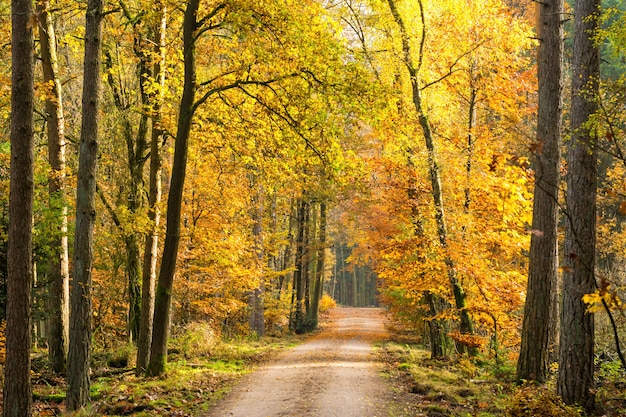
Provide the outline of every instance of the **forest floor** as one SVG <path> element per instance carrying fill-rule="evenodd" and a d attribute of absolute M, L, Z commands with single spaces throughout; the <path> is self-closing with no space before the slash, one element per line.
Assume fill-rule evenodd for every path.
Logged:
<path fill-rule="evenodd" d="M 486 357 L 469 358 L 462 356 L 445 360 L 431 359 L 415 334 L 405 334 L 386 319 L 384 310 L 372 308 L 336 308 L 325 314 L 318 331 L 306 336 L 281 335 L 265 337 L 257 340 L 245 338 L 225 340 L 205 324 L 197 323 L 175 331 L 171 341 L 167 373 L 159 378 L 136 377 L 132 366 L 133 348 L 96 353 L 92 359 L 91 405 L 78 413 L 66 413 L 64 403 L 66 388 L 64 378 L 50 374 L 46 366 L 45 352 L 35 353 L 33 364 L 33 413 L 34 417 L 57 416 L 82 417 L 120 416 L 219 417 L 316 417 L 460 417 L 531 416 L 535 417 L 578 416 L 576 410 L 566 410 L 557 400 L 553 383 L 543 386 L 516 386 L 513 381 L 515 370 L 513 362 Z M 617 362 L 608 362 L 598 367 L 598 398 L 602 408 L 597 415 L 609 417 L 626 415 L 626 377 Z"/>

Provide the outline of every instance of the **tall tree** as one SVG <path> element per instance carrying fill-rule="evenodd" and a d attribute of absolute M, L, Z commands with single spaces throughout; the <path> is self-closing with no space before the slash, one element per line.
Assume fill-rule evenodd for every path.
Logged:
<path fill-rule="evenodd" d="M 420 85 L 420 72 L 422 65 L 424 43 L 426 39 L 426 25 L 422 1 L 418 0 L 421 28 L 421 35 L 419 41 L 419 49 L 417 53 L 417 62 L 414 61 L 410 37 L 395 0 L 388 0 L 388 4 L 394 20 L 398 27 L 401 36 L 403 60 L 410 77 L 413 103 L 423 135 L 427 151 L 429 171 L 432 190 L 432 195 L 434 202 L 438 236 L 440 244 L 445 253 L 444 254 L 448 277 L 454 297 L 456 307 L 460 316 L 460 330 L 462 334 L 470 335 L 474 333 L 472 320 L 467 310 L 466 293 L 457 275 L 455 263 L 449 252 L 448 231 L 446 220 L 440 171 L 431 124 L 422 99 L 422 85 Z"/>
<path fill-rule="evenodd" d="M 93 231 L 96 214 L 95 204 L 98 148 L 98 136 L 101 78 L 101 46 L 103 7 L 103 0 L 89 0 L 87 5 L 85 31 L 84 70 L 81 131 L 79 147 L 79 161 L 76 196 L 76 212 L 73 275 L 71 292 L 70 337 L 68 363 L 68 385 L 66 401 L 68 410 L 76 410 L 85 406 L 89 400 L 90 379 L 89 374 L 92 330 L 91 326 L 92 304 L 91 296 L 93 253 Z"/>
<path fill-rule="evenodd" d="M 560 181 L 560 151 L 561 139 L 563 35 L 562 21 L 563 7 L 563 0 L 549 0 L 538 3 L 539 15 L 537 34 L 539 38 L 538 59 L 538 106 L 536 142 L 534 146 L 535 155 L 534 164 L 535 178 L 532 231 L 530 246 L 527 289 L 520 354 L 517 366 L 517 380 L 534 380 L 542 383 L 547 378 L 550 353 L 550 342 L 555 339 L 557 318 L 556 318 L 558 265 L 558 201 Z"/>
<path fill-rule="evenodd" d="M 32 0 L 13 0 L 11 4 L 12 33 L 11 48 L 12 52 L 11 127 L 10 139 L 11 143 L 9 221 L 8 254 L 6 350 L 3 401 L 3 417 L 22 417 L 32 415 L 31 405 L 32 401 L 30 378 L 30 350 L 31 346 L 30 321 L 30 294 L 33 276 L 32 249 L 32 227 L 34 184 L 34 128 L 33 119 L 34 85 L 33 27 L 31 19 L 33 15 Z"/>
<path fill-rule="evenodd" d="M 592 293 L 596 287 L 594 272 L 595 264 L 597 173 L 597 139 L 595 125 L 591 119 L 598 109 L 597 101 L 599 86 L 599 48 L 594 38 L 597 28 L 600 0 L 578 0 L 575 5 L 574 22 L 575 27 L 572 74 L 571 131 L 567 159 L 566 232 L 564 245 L 562 305 L 560 331 L 559 372 L 557 385 L 558 393 L 566 404 L 578 404 L 589 410 L 594 409 L 594 315 L 587 312 L 587 307 L 582 299 L 585 294 Z"/>
<path fill-rule="evenodd" d="M 167 340 L 169 332 L 169 328 L 172 291 L 180 238 L 180 229 L 182 200 L 185 178 L 188 153 L 188 145 L 195 105 L 196 81 L 196 49 L 197 31 L 199 26 L 198 17 L 199 0 L 191 0 L 187 4 L 184 16 L 183 27 L 184 85 L 179 108 L 178 122 L 169 194 L 167 203 L 166 234 L 160 271 L 155 296 L 155 304 L 153 324 L 153 331 L 149 362 L 146 371 L 147 375 L 159 375 L 164 373 L 167 355 Z M 216 15 L 224 6 L 222 4 L 212 11 L 212 16 Z"/>
<path fill-rule="evenodd" d="M 48 265 L 49 287 L 49 303 L 50 310 L 48 343 L 50 364 L 53 371 L 59 373 L 65 370 L 69 337 L 69 274 L 68 231 L 67 207 L 64 194 L 66 177 L 65 168 L 66 161 L 65 154 L 65 122 L 63 110 L 63 97 L 61 81 L 59 77 L 55 29 L 50 11 L 50 0 L 37 1 L 37 11 L 39 19 L 39 34 L 44 82 L 49 85 L 50 91 L 45 100 L 45 106 L 48 140 L 48 155 L 51 171 L 48 183 L 51 206 L 58 211 L 57 217 L 59 234 L 53 238 L 50 249 L 52 254 Z"/>
<path fill-rule="evenodd" d="M 142 293 L 140 324 L 137 349 L 136 371 L 138 375 L 144 372 L 149 360 L 150 347 L 153 325 L 154 303 L 158 253 L 158 236 L 160 221 L 160 210 L 159 205 L 162 193 L 161 174 L 162 170 L 161 147 L 164 137 L 164 130 L 162 124 L 162 108 L 163 104 L 166 72 L 165 61 L 165 33 L 167 26 L 167 10 L 165 5 L 160 1 L 156 3 L 158 19 L 155 20 L 153 34 L 155 58 L 152 73 L 159 86 L 157 93 L 150 96 L 150 111 L 152 123 L 151 130 L 149 182 L 149 190 L 148 201 L 149 211 L 148 215 L 151 222 L 151 229 L 146 236 L 142 273 Z"/>
<path fill-rule="evenodd" d="M 319 319 L 319 307 L 323 292 L 325 261 L 325 255 L 327 243 L 327 207 L 326 202 L 322 200 L 319 204 L 319 209 L 320 213 L 319 218 L 319 230 L 317 242 L 316 266 L 313 279 L 311 304 L 308 321 L 313 329 L 317 328 Z"/>

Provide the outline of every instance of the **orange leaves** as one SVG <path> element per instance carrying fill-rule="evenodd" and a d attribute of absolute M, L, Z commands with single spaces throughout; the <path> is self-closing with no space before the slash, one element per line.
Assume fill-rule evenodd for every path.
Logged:
<path fill-rule="evenodd" d="M 448 335 L 454 340 L 468 347 L 473 348 L 480 348 L 486 344 L 485 338 L 480 336 L 467 334 L 463 334 L 459 332 L 452 332 Z"/>

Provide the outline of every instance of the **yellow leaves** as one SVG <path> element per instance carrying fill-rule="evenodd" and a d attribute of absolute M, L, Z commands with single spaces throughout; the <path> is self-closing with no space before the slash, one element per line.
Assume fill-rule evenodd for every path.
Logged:
<path fill-rule="evenodd" d="M 611 284 L 604 280 L 603 280 L 599 289 L 592 293 L 583 295 L 582 300 L 587 306 L 587 313 L 595 313 L 605 309 L 605 303 L 607 309 L 614 310 L 624 310 L 624 304 L 619 295 L 620 289 L 615 289 L 611 288 Z M 624 288 L 621 289 L 623 292 Z"/>

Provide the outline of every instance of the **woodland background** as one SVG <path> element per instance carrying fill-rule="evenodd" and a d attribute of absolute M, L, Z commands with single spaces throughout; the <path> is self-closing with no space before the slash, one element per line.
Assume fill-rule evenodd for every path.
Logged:
<path fill-rule="evenodd" d="M 520 348 L 531 236 L 544 233 L 533 228 L 534 158 L 542 153 L 544 144 L 537 136 L 537 4 L 521 0 L 440 1 L 356 1 L 235 0 L 194 2 L 122 0 L 101 3 L 102 26 L 97 163 L 91 269 L 80 288 L 88 288 L 92 305 L 80 314 L 91 323 L 90 350 L 105 351 L 127 344 L 138 345 L 137 372 L 162 373 L 148 365 L 152 324 L 176 331 L 195 322 L 208 323 L 213 332 L 226 337 L 307 332 L 316 328 L 320 305 L 385 306 L 406 331 L 419 335 L 435 357 L 466 354 L 516 363 Z M 70 331 L 70 277 L 77 254 L 74 244 L 82 116 L 86 2 L 40 1 L 32 25 L 35 38 L 32 348 L 47 347 L 52 370 L 65 373 Z M 618 0 L 603 1 L 595 39 L 601 58 L 597 111 L 590 120 L 597 134 L 596 287 L 584 300 L 595 315 L 595 354 L 615 360 L 626 323 L 621 300 L 625 283 L 626 160 L 623 151 L 626 123 L 625 6 Z M 6 311 L 10 160 L 11 64 L 10 3 L 1 2 L 0 93 L 0 316 Z M 566 3 L 561 18 L 564 30 L 563 149 L 568 144 L 574 5 Z M 174 181 L 183 121 L 188 116 L 184 186 Z M 178 248 L 167 248 L 169 215 L 179 218 Z M 191 36 L 185 37 L 191 3 L 198 7 Z M 171 295 L 160 318 L 152 310 L 164 293 Z M 171 265 L 172 290 L 162 286 L 163 265 Z M 181 191 L 180 214 L 168 202 L 172 190 Z M 554 199 L 566 214 L 564 179 Z M 432 323 L 445 323 L 445 334 L 438 344 Z M 195 79 L 189 79 L 190 47 L 193 43 Z M 559 218 L 559 242 L 563 243 L 567 215 Z M 192 100 L 184 110 L 185 92 L 193 90 Z M 567 168 L 564 155 L 559 168 L 565 179 Z"/>

